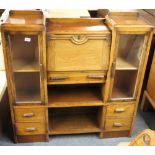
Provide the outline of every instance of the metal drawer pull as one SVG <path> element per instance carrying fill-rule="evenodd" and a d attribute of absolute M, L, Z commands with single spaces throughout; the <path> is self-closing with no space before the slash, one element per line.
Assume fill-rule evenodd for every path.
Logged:
<path fill-rule="evenodd" d="M 32 132 L 37 130 L 37 128 L 26 128 L 26 130 L 25 128 L 26 132 Z"/>
<path fill-rule="evenodd" d="M 118 108 L 113 111 L 117 113 L 125 112 L 125 109 L 123 108 Z"/>
<path fill-rule="evenodd" d="M 116 127 L 121 127 L 124 126 L 120 123 L 114 123 L 113 126 Z"/>
<path fill-rule="evenodd" d="M 106 77 L 103 75 L 89 75 L 86 77 L 94 79 L 102 79 Z"/>
<path fill-rule="evenodd" d="M 65 80 L 69 78 L 68 76 L 59 76 L 55 77 L 49 77 L 49 80 Z"/>
<path fill-rule="evenodd" d="M 33 113 L 27 113 L 23 114 L 23 117 L 34 117 L 36 115 Z"/>

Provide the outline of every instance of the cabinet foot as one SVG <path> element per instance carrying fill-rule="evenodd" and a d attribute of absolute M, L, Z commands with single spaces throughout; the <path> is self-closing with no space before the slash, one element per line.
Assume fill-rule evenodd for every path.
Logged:
<path fill-rule="evenodd" d="M 46 135 L 30 135 L 26 136 L 17 136 L 17 143 L 21 143 L 32 142 L 48 142 L 48 136 Z"/>
<path fill-rule="evenodd" d="M 101 133 L 100 132 L 100 136 L 99 134 L 100 138 L 108 138 L 121 137 L 129 137 L 130 135 L 130 131 L 105 131 Z"/>
<path fill-rule="evenodd" d="M 100 139 L 104 138 L 103 135 L 103 133 L 99 133 L 99 138 L 102 138 Z"/>

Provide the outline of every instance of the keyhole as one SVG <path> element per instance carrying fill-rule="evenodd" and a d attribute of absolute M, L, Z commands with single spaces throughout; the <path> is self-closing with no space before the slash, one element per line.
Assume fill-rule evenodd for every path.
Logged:
<path fill-rule="evenodd" d="M 77 39 L 80 40 L 80 35 L 79 36 L 78 34 Z"/>

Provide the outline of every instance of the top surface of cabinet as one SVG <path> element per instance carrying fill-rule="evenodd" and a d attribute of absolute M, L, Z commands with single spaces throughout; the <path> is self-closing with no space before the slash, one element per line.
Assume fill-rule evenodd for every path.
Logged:
<path fill-rule="evenodd" d="M 9 16 L 7 20 L 6 21 L 7 24 L 27 24 L 42 25 L 43 23 L 43 13 L 40 11 L 10 11 L 9 14 Z"/>
<path fill-rule="evenodd" d="M 110 32 L 108 28 L 104 23 L 104 19 L 102 18 L 95 19 L 89 18 L 63 18 L 59 19 L 53 18 L 47 18 L 46 24 L 47 22 L 46 28 L 47 26 L 47 32 L 51 32 L 57 34 L 69 34 L 82 33 L 104 34 L 110 34 Z"/>
<path fill-rule="evenodd" d="M 152 26 L 145 20 L 140 16 L 134 12 L 135 13 L 127 14 L 129 13 L 124 14 L 120 12 L 114 12 L 112 13 L 108 13 L 110 14 L 106 16 L 106 19 L 110 27 L 112 26 L 113 28 L 113 26 L 117 27 L 115 26 L 120 27 L 124 26 L 133 27 L 154 27 Z"/>
<path fill-rule="evenodd" d="M 35 10 L 29 11 L 23 10 L 17 11 L 19 10 L 12 10 L 8 12 L 5 16 L 5 18 L 2 24 L 2 29 L 9 29 L 7 30 L 12 29 L 10 30 L 14 29 L 15 31 L 17 27 L 18 28 L 20 28 L 16 30 L 21 31 L 19 30 L 23 28 L 28 28 L 29 30 L 34 29 L 35 26 L 36 30 L 36 31 L 40 29 L 44 28 L 44 19 L 43 12 L 41 11 Z"/>

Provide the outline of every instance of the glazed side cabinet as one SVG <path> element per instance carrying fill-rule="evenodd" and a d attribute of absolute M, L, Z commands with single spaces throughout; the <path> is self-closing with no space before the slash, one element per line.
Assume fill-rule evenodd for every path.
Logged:
<path fill-rule="evenodd" d="M 43 19 L 43 14 L 38 11 L 34 12 L 34 11 L 26 13 L 22 12 L 22 18 L 18 20 L 24 21 L 28 18 L 31 18 L 29 22 L 29 26 L 24 25 L 24 24 L 20 26 L 15 24 L 16 23 L 15 18 L 18 18 L 20 11 L 10 11 L 10 16 L 9 20 L 2 24 L 2 33 L 3 49 L 4 53 L 7 76 L 8 84 L 9 96 L 11 105 L 11 109 L 13 125 L 15 137 L 15 142 L 25 141 L 23 137 L 27 134 L 29 142 L 36 139 L 47 140 L 46 131 L 46 115 L 44 106 L 45 104 L 45 88 L 46 84 L 45 80 L 46 76 L 46 67 L 45 34 L 45 29 L 42 21 Z M 40 19 L 40 23 L 36 22 Z M 28 136 L 33 134 L 33 136 Z M 35 24 L 38 23 L 38 25 Z"/>
<path fill-rule="evenodd" d="M 128 18 L 121 13 L 115 12 L 111 12 L 106 18 L 107 25 L 111 28 L 112 32 L 112 42 L 110 60 L 110 67 L 108 75 L 109 77 L 107 82 L 107 86 L 105 92 L 105 101 L 109 103 L 106 109 L 106 116 L 109 116 L 105 120 L 105 126 L 110 124 L 114 127 L 110 129 L 117 131 L 124 130 L 129 130 L 129 134 L 131 134 L 137 110 L 138 103 L 145 71 L 145 69 L 149 52 L 150 44 L 152 39 L 153 31 L 152 27 L 150 25 L 148 26 L 146 22 L 140 18 L 137 18 L 137 15 L 135 16 L 130 15 Z M 108 111 L 112 111 L 117 115 L 110 115 Z M 115 105 L 117 107 L 114 111 L 112 110 Z"/>
<path fill-rule="evenodd" d="M 69 134 L 92 133 L 99 133 L 100 137 L 109 137 L 130 136 L 133 128 L 141 89 L 151 41 L 153 27 L 136 14 L 132 14 L 110 12 L 106 17 L 106 19 L 100 18 L 46 18 L 41 11 L 10 11 L 8 18 L 2 25 L 2 39 L 8 85 L 10 103 L 14 133 L 16 142 L 48 141 L 48 135 Z"/>

